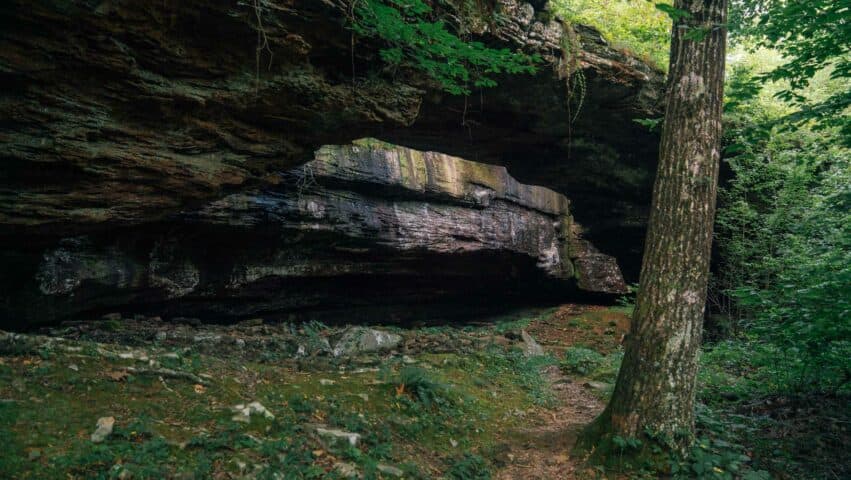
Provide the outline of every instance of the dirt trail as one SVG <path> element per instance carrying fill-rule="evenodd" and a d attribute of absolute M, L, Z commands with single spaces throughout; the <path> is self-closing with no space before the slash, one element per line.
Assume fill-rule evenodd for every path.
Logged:
<path fill-rule="evenodd" d="M 582 466 L 580 461 L 570 455 L 577 438 L 578 433 L 604 409 L 605 403 L 590 389 L 584 386 L 585 381 L 566 376 L 557 368 L 549 368 L 547 373 L 556 398 L 556 407 L 552 409 L 541 409 L 529 423 L 529 428 L 507 433 L 506 438 L 508 450 L 504 457 L 506 464 L 493 476 L 497 480 L 564 480 L 593 478 L 593 472 Z M 630 319 L 624 314 L 614 313 L 604 307 L 572 305 L 564 305 L 552 315 L 544 317 L 530 324 L 528 330 L 541 343 L 548 352 L 560 358 L 566 348 L 578 344 L 592 346 L 601 351 L 610 351 L 615 349 L 628 329 Z M 599 316 L 591 327 L 573 322 L 579 315 Z"/>
<path fill-rule="evenodd" d="M 538 418 L 534 419 L 535 426 L 510 434 L 512 447 L 506 455 L 508 464 L 495 474 L 497 480 L 538 479 L 542 480 L 588 478 L 588 474 L 570 454 L 579 431 L 602 411 L 605 404 L 579 383 L 555 383 L 554 388 L 557 395 L 559 406 L 554 410 L 542 410 Z"/>

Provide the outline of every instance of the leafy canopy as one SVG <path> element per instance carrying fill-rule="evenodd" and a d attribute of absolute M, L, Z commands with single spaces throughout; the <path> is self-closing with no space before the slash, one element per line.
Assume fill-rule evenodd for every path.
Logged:
<path fill-rule="evenodd" d="M 541 61 L 539 57 L 503 48 L 491 48 L 481 42 L 464 39 L 463 34 L 430 5 L 422 0 L 360 0 L 355 3 L 352 28 L 358 35 L 382 39 L 389 46 L 380 50 L 382 60 L 392 66 L 406 66 L 416 68 L 438 82 L 445 92 L 456 95 L 469 95 L 472 88 L 484 88 L 497 86 L 495 76 L 502 73 L 515 74 L 535 72 L 535 64 Z M 467 12 L 462 15 L 472 15 Z"/>
<path fill-rule="evenodd" d="M 845 143 L 851 143 L 851 118 L 848 111 L 851 106 L 851 0 L 734 0 L 731 19 L 732 33 L 742 39 L 755 41 L 758 47 L 774 48 L 782 52 L 786 59 L 784 63 L 756 78 L 760 81 L 786 81 L 788 86 L 776 93 L 778 97 L 797 106 L 799 110 L 788 118 L 793 124 L 800 125 L 809 120 L 815 120 L 820 127 L 839 127 Z M 818 101 L 812 102 L 802 93 L 816 74 L 825 69 L 829 69 L 831 78 L 844 81 L 845 87 Z"/>
<path fill-rule="evenodd" d="M 605 38 L 615 46 L 631 52 L 661 68 L 668 68 L 671 21 L 664 11 L 666 7 L 671 8 L 668 1 L 663 2 L 642 0 L 550 0 L 550 7 L 556 14 L 573 23 L 593 26 L 599 30 Z"/>
<path fill-rule="evenodd" d="M 734 176 L 721 190 L 716 229 L 719 255 L 716 287 L 736 300 L 732 314 L 740 318 L 743 333 L 755 336 L 779 353 L 765 360 L 782 367 L 786 379 L 778 382 L 780 388 L 796 390 L 835 390 L 848 387 L 851 380 L 851 278 L 851 149 L 838 141 L 840 126 L 806 123 L 795 131 L 784 128 L 784 121 L 796 108 L 775 95 L 789 86 L 788 82 L 768 82 L 756 88 L 753 79 L 760 78 L 782 66 L 786 60 L 775 52 L 763 49 L 745 53 L 734 53 L 727 86 L 726 123 L 726 160 Z M 829 97 L 843 88 L 844 79 L 835 78 L 826 67 L 812 75 L 798 93 L 807 100 Z"/>

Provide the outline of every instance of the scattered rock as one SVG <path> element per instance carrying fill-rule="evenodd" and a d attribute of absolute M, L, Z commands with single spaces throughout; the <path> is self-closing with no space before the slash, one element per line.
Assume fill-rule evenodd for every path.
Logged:
<path fill-rule="evenodd" d="M 378 471 L 387 475 L 398 477 L 401 477 L 405 474 L 402 470 L 394 466 L 383 464 L 378 464 L 377 467 Z"/>
<path fill-rule="evenodd" d="M 108 313 L 102 316 L 101 319 L 105 321 L 118 321 L 122 320 L 122 316 L 121 313 L 114 312 L 112 313 Z"/>
<path fill-rule="evenodd" d="M 364 327 L 350 327 L 344 331 L 342 335 L 336 341 L 332 352 L 335 357 L 356 355 L 362 353 L 368 353 L 391 350 L 396 347 L 401 343 L 402 339 L 400 335 L 388 332 Z"/>
<path fill-rule="evenodd" d="M 335 464 L 334 468 L 341 477 L 346 478 L 356 478 L 360 477 L 359 472 L 355 464 L 349 463 L 341 462 Z"/>
<path fill-rule="evenodd" d="M 233 421 L 245 423 L 250 423 L 250 417 L 253 415 L 261 415 L 265 418 L 271 420 L 276 417 L 261 404 L 255 401 L 248 404 L 249 405 L 239 404 L 231 408 L 236 413 L 232 418 Z"/>
<path fill-rule="evenodd" d="M 544 350 L 542 346 L 530 335 L 523 329 L 521 332 L 521 337 L 524 345 L 523 350 L 526 357 L 540 356 L 544 355 Z"/>
<path fill-rule="evenodd" d="M 369 401 L 369 397 L 368 394 L 364 393 L 361 393 L 356 395 L 364 401 L 367 402 Z"/>
<path fill-rule="evenodd" d="M 215 334 L 211 333 L 203 333 L 194 336 L 193 341 L 197 343 L 201 343 L 205 342 L 210 343 L 217 343 L 221 341 L 222 335 Z"/>
<path fill-rule="evenodd" d="M 158 331 L 155 335 L 155 340 L 158 341 L 163 341 L 167 339 L 167 332 L 163 331 Z"/>
<path fill-rule="evenodd" d="M 317 434 L 330 440 L 333 442 L 340 440 L 345 440 L 352 446 L 356 446 L 360 440 L 361 435 L 357 433 L 346 432 L 338 429 L 328 429 L 321 427 L 317 427 L 316 430 Z"/>
<path fill-rule="evenodd" d="M 403 363 L 408 364 L 413 364 L 417 363 L 417 360 L 407 355 L 403 355 L 402 360 Z"/>
<path fill-rule="evenodd" d="M 68 368 L 76 372 L 77 372 L 79 371 L 79 367 L 75 364 L 71 364 L 67 366 L 69 367 Z"/>
<path fill-rule="evenodd" d="M 91 441 L 95 443 L 99 443 L 104 441 L 112 432 L 115 421 L 114 417 L 102 417 L 97 420 L 97 427 L 95 431 L 91 434 Z"/>
<path fill-rule="evenodd" d="M 457 448 L 459 444 L 456 440 L 450 438 L 449 443 L 450 441 L 450 444 L 453 448 Z"/>
<path fill-rule="evenodd" d="M 241 349 L 245 347 L 246 345 L 246 343 L 244 339 L 239 338 L 235 340 L 235 343 L 236 347 Z"/>
<path fill-rule="evenodd" d="M 309 339 L 311 340 L 298 345 L 295 355 L 297 357 L 302 357 L 324 355 L 332 353 L 332 349 L 330 343 L 327 338 L 322 337 L 317 339 Z"/>
<path fill-rule="evenodd" d="M 336 382 L 333 380 L 323 378 L 319 380 L 320 385 L 325 386 L 330 386 L 335 384 Z"/>
<path fill-rule="evenodd" d="M 589 389 L 601 391 L 608 389 L 610 386 L 610 384 L 594 381 L 588 381 L 583 384 L 584 387 Z"/>
<path fill-rule="evenodd" d="M 352 374 L 361 374 L 378 372 L 380 370 L 377 368 L 371 367 L 373 368 L 358 368 L 354 370 L 351 371 Z"/>

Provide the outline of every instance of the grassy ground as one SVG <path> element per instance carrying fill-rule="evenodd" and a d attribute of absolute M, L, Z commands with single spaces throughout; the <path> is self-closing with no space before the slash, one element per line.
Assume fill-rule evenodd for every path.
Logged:
<path fill-rule="evenodd" d="M 221 327 L 193 327 L 194 335 L 181 340 L 149 341 L 150 330 L 132 332 L 132 322 L 119 329 L 106 322 L 74 332 L 60 331 L 72 340 L 59 341 L 43 338 L 3 342 L 0 370 L 0 478 L 341 478 L 354 469 L 365 478 L 393 478 L 400 470 L 406 478 L 487 478 L 499 465 L 498 457 L 511 449 L 512 433 L 541 421 L 539 413 L 556 408 L 552 387 L 540 371 L 557 360 L 551 356 L 525 358 L 520 349 L 519 330 L 552 314 L 552 310 L 507 316 L 491 324 L 460 329 L 436 328 L 403 332 L 407 342 L 396 352 L 339 359 L 323 356 L 297 360 L 276 350 L 275 341 L 265 347 L 267 351 L 235 352 L 222 346 L 211 348 L 203 339 L 222 334 Z M 232 420 L 234 405 L 259 401 L 275 418 L 253 415 L 248 424 Z M 99 417 L 115 417 L 114 432 L 101 444 L 89 439 Z M 318 435 L 317 428 L 337 429 L 362 435 L 356 446 Z M 309 333 L 322 338 L 334 333 L 320 328 Z M 234 330 L 229 335 L 250 339 L 247 331 Z"/>
<path fill-rule="evenodd" d="M 319 325 L 178 326 L 145 322 L 102 322 L 54 330 L 51 336 L 0 337 L 0 478 L 345 478 L 355 473 L 362 478 L 459 479 L 656 478 L 651 472 L 590 469 L 569 454 L 576 433 L 602 410 L 614 382 L 622 355 L 621 341 L 628 328 L 628 309 L 566 305 L 557 309 L 518 312 L 489 322 L 457 328 L 391 329 L 405 338 L 394 351 L 335 358 L 321 351 L 305 358 L 294 355 L 293 341 L 320 345 L 337 332 Z M 850 399 L 837 395 L 799 396 L 776 394 L 769 381 L 777 375 L 755 368 L 748 362 L 753 350 L 745 344 L 732 342 L 711 345 L 703 355 L 700 381 L 699 438 L 691 458 L 672 466 L 676 478 L 749 478 L 827 479 L 851 477 L 844 449 L 849 442 Z M 234 420 L 234 405 L 258 402 L 275 416 L 252 415 L 247 423 Z M 522 354 L 522 328 L 542 343 L 546 355 L 528 358 Z M 100 444 L 90 438 L 100 417 L 115 417 L 114 431 Z M 360 434 L 356 446 L 319 434 L 319 428 Z"/>

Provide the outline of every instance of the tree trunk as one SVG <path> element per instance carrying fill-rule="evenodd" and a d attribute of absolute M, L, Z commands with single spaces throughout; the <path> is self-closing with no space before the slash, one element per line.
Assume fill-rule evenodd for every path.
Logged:
<path fill-rule="evenodd" d="M 702 332 L 716 199 L 720 144 L 726 33 L 725 29 L 727 0 L 676 0 L 675 8 L 690 13 L 674 22 L 666 99 L 667 103 L 657 172 L 636 305 L 623 362 L 611 400 L 606 410 L 588 431 L 592 442 L 604 435 L 632 438 L 652 437 L 681 452 L 691 443 L 694 433 L 694 408 L 698 352 Z"/>

